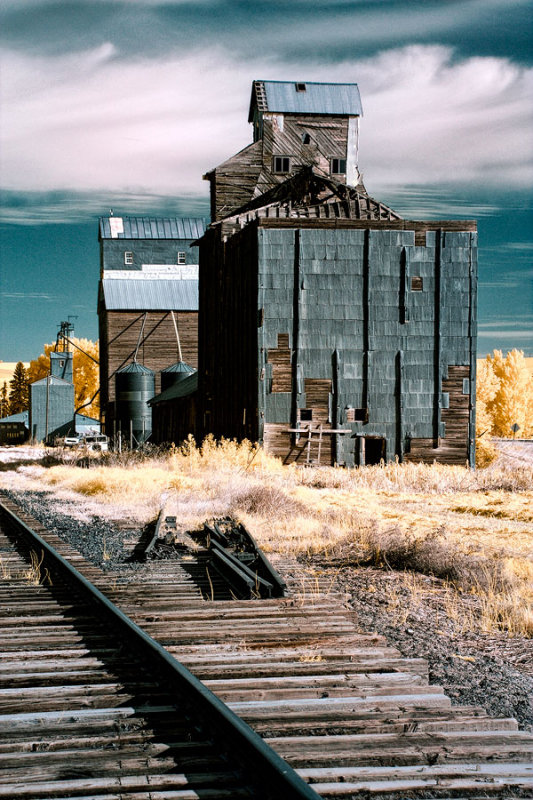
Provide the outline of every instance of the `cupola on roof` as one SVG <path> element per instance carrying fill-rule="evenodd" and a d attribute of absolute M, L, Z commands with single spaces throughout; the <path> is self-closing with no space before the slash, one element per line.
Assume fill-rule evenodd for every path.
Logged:
<path fill-rule="evenodd" d="M 252 91 L 249 115 L 249 122 L 253 122 L 255 111 L 263 112 L 326 115 L 361 116 L 363 112 L 358 85 L 354 83 L 345 83 L 341 84 L 333 83 L 270 81 L 255 80 L 252 85 Z"/>

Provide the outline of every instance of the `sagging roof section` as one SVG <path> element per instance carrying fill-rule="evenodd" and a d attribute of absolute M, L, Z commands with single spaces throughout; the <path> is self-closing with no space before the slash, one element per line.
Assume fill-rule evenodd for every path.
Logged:
<path fill-rule="evenodd" d="M 203 218 L 178 217 L 166 218 L 134 217 L 119 217 L 112 216 L 99 218 L 99 239 L 196 239 L 202 236 L 209 222 Z"/>
<path fill-rule="evenodd" d="M 316 173 L 311 167 L 304 167 L 293 176 L 235 211 L 221 221 L 226 230 L 233 226 L 242 227 L 249 222 L 260 217 L 287 218 L 333 218 L 379 220 L 402 220 L 401 216 L 384 204 L 369 196 L 362 185 L 355 187 L 348 186 Z"/>
<path fill-rule="evenodd" d="M 105 273 L 101 283 L 105 308 L 109 311 L 127 310 L 164 311 L 198 311 L 198 280 L 161 278 L 137 280 L 133 277 L 122 279 L 107 277 Z"/>
<path fill-rule="evenodd" d="M 354 83 L 339 84 L 310 82 L 268 81 L 257 80 L 253 82 L 249 114 L 249 122 L 253 122 L 256 109 L 260 112 L 287 113 L 321 115 L 362 116 L 363 112 L 358 85 Z"/>

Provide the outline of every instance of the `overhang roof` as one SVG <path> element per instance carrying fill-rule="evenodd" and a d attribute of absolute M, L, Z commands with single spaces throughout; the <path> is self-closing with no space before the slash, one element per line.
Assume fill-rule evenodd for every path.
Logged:
<path fill-rule="evenodd" d="M 323 83 L 311 82 L 267 81 L 255 80 L 252 85 L 252 91 L 249 114 L 249 122 L 253 122 L 255 109 L 264 112 L 323 115 L 361 116 L 363 112 L 359 90 L 357 83 Z"/>
<path fill-rule="evenodd" d="M 135 279 L 133 271 L 131 278 L 120 278 L 106 277 L 106 272 L 101 282 L 104 303 L 107 310 L 140 310 L 149 311 L 154 310 L 198 311 L 198 280 L 177 278 Z"/>
<path fill-rule="evenodd" d="M 186 397 L 194 393 L 198 387 L 198 373 L 196 370 L 185 378 L 174 384 L 159 394 L 147 401 L 150 406 L 166 401 Z"/>

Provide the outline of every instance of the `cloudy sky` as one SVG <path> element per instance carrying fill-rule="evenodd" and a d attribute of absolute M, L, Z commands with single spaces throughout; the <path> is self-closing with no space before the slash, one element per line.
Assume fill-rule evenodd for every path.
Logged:
<path fill-rule="evenodd" d="M 96 300 L 98 276 L 97 218 L 113 208 L 115 214 L 208 215 L 207 186 L 201 175 L 252 141 L 247 116 L 252 79 L 358 82 L 365 113 L 361 128 L 360 165 L 368 191 L 407 218 L 478 218 L 480 250 L 479 352 L 518 347 L 533 355 L 533 216 L 531 207 L 533 179 L 533 8 L 529 0 L 277 0 L 245 2 L 238 0 L 3 0 L 1 15 L 1 210 L 0 359 L 9 361 L 34 358 L 55 335 L 59 321 L 73 315 L 78 336 L 97 338 Z"/>

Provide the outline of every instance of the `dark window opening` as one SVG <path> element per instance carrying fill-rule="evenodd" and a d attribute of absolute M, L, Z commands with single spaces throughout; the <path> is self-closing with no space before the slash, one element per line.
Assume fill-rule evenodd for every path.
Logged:
<path fill-rule="evenodd" d="M 382 460 L 385 461 L 386 455 L 386 440 L 382 437 L 360 437 L 360 443 L 361 453 L 360 463 L 368 466 L 380 464 Z"/>
<path fill-rule="evenodd" d="M 306 132 L 302 136 L 302 143 L 305 145 L 307 145 L 311 143 L 311 138 L 310 134 Z"/>
<path fill-rule="evenodd" d="M 286 156 L 275 156 L 273 160 L 273 172 L 279 174 L 290 173 L 290 157 Z"/>
<path fill-rule="evenodd" d="M 297 92 L 305 92 L 306 90 L 306 84 L 304 83 L 296 83 L 295 86 Z"/>
<path fill-rule="evenodd" d="M 423 278 L 419 276 L 414 276 L 412 277 L 411 278 L 411 291 L 422 291 L 423 289 Z"/>
<path fill-rule="evenodd" d="M 340 158 L 331 158 L 331 174 L 346 174 L 346 159 Z"/>
<path fill-rule="evenodd" d="M 346 422 L 368 422 L 368 408 L 346 408 Z"/>
<path fill-rule="evenodd" d="M 313 414 L 312 409 L 300 409 L 300 421 L 304 422 L 305 421 L 312 421 L 313 417 Z"/>

